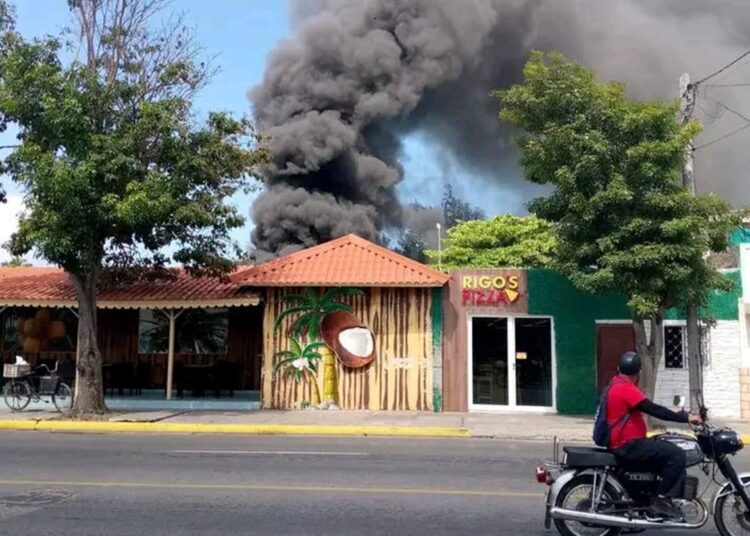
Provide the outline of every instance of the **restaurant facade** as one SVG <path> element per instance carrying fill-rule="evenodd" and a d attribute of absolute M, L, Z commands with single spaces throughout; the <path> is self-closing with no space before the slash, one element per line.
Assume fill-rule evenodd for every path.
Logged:
<path fill-rule="evenodd" d="M 598 392 L 614 372 L 619 354 L 635 347 L 630 314 L 621 296 L 586 294 L 576 289 L 566 278 L 550 270 L 465 270 L 444 274 L 353 235 L 349 235 L 257 266 L 238 267 L 228 280 L 195 279 L 177 270 L 169 280 L 145 281 L 100 292 L 98 332 L 109 396 L 155 396 L 165 399 L 248 398 L 264 409 L 291 409 L 322 405 L 352 410 L 405 411 L 483 411 L 548 412 L 588 415 L 594 411 Z M 33 363 L 58 360 L 75 361 L 75 302 L 71 284 L 63 272 L 49 268 L 0 268 L 0 351 L 5 362 L 20 354 Z M 728 270 L 725 276 L 736 282 L 734 292 L 713 295 L 708 311 L 714 322 L 703 327 L 701 352 L 704 369 L 706 398 L 715 415 L 741 417 L 746 397 L 750 417 L 750 385 L 743 387 L 742 378 L 750 380 L 742 277 L 739 270 Z M 684 319 L 672 311 L 665 323 L 665 354 L 659 374 L 657 401 L 664 402 L 688 391 Z"/>

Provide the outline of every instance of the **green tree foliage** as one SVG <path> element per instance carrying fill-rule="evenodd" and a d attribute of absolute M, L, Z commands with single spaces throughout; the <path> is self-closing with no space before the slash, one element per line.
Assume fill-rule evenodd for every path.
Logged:
<path fill-rule="evenodd" d="M 457 197 L 454 192 L 451 184 L 445 184 L 442 201 L 443 216 L 446 229 L 449 229 L 461 222 L 484 219 L 485 215 L 479 208 L 473 207 L 467 202 Z"/>
<path fill-rule="evenodd" d="M 680 185 L 686 142 L 700 131 L 697 122 L 681 125 L 677 122 L 678 102 L 640 102 L 627 99 L 623 84 L 598 82 L 595 73 L 565 59 L 561 54 L 534 52 L 524 69 L 524 83 L 496 93 L 501 103 L 500 119 L 525 132 L 517 141 L 521 151 L 521 164 L 527 179 L 540 184 L 551 184 L 555 190 L 550 196 L 536 200 L 530 206 L 532 212 L 554 224 L 558 235 L 557 262 L 562 271 L 580 288 L 591 292 L 617 292 L 626 296 L 634 318 L 638 350 L 648 357 L 642 380 L 649 394 L 654 395 L 655 375 L 662 353 L 662 321 L 665 308 L 691 302 L 704 303 L 713 290 L 726 288 L 727 282 L 708 264 L 705 253 L 726 250 L 729 234 L 739 220 L 727 204 L 712 196 L 694 197 Z M 646 321 L 650 321 L 651 338 L 646 337 Z"/>
<path fill-rule="evenodd" d="M 13 6 L 8 4 L 5 0 L 0 0 L 0 59 L 7 49 L 6 44 L 6 39 L 13 35 L 13 31 L 15 24 L 15 15 Z M 4 203 L 6 200 L 4 185 L 0 182 L 0 203 Z M 4 132 L 7 127 L 7 122 L 0 113 L 0 132 Z M 2 167 L 0 167 L 0 172 L 3 172 Z"/>
<path fill-rule="evenodd" d="M 53 37 L 28 40 L 6 27 L 0 55 L 0 118 L 18 129 L 20 145 L 4 160 L 4 168 L 24 193 L 26 210 L 10 243 L 12 254 L 23 255 L 33 249 L 38 255 L 68 271 L 77 291 L 79 321 L 78 385 L 74 411 L 80 413 L 105 412 L 101 380 L 101 359 L 96 338 L 96 296 L 106 270 L 140 266 L 162 266 L 173 260 L 195 275 L 221 275 L 229 271 L 234 250 L 228 233 L 244 223 L 236 208 L 226 203 L 226 198 L 247 185 L 252 169 L 266 155 L 255 150 L 255 135 L 248 121 L 213 112 L 202 122 L 192 113 L 192 97 L 208 80 L 212 71 L 199 60 L 200 48 L 178 18 L 157 33 L 152 30 L 162 19 L 168 0 L 68 0 L 75 21 L 69 37 L 78 56 L 66 62 L 61 40 Z M 163 253 L 170 246 L 172 255 Z"/>
<path fill-rule="evenodd" d="M 32 266 L 27 262 L 23 258 L 18 256 L 14 256 L 14 257 L 7 261 L 0 263 L 0 266 L 5 267 L 27 267 Z"/>
<path fill-rule="evenodd" d="M 446 271 L 464 268 L 484 268 L 517 267 L 528 268 L 549 266 L 553 259 L 553 253 L 555 246 L 555 236 L 550 223 L 534 216 L 520 217 L 509 215 L 502 215 L 486 220 L 477 220 L 460 223 L 450 229 L 444 242 L 445 246 L 442 252 L 442 268 Z M 436 250 L 430 250 L 425 253 L 433 264 L 437 264 L 440 253 Z"/>

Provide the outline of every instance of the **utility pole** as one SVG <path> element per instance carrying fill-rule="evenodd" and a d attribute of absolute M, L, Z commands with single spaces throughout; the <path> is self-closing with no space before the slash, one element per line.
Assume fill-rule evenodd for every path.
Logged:
<path fill-rule="evenodd" d="M 687 307 L 686 323 L 687 339 L 687 355 L 689 378 L 689 407 L 694 411 L 698 410 L 703 401 L 702 390 L 702 365 L 700 357 L 700 333 L 698 307 L 690 302 Z M 695 105 L 697 85 L 690 83 L 690 77 L 688 73 L 684 73 L 679 79 L 680 99 L 681 104 L 679 121 L 683 126 L 692 120 Z M 696 195 L 694 175 L 694 159 L 693 154 L 694 150 L 693 139 L 687 142 L 682 175 L 683 185 L 692 195 Z"/>
<path fill-rule="evenodd" d="M 442 226 L 438 221 L 436 224 L 438 243 L 438 270 L 442 272 Z"/>

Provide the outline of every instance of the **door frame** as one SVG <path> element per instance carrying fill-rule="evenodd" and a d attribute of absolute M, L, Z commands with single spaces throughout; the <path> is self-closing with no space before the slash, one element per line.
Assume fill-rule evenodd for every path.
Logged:
<path fill-rule="evenodd" d="M 475 314 L 469 313 L 466 320 L 467 328 L 467 381 L 468 411 L 473 412 L 491 412 L 495 413 L 514 412 L 537 413 L 557 413 L 557 363 L 555 325 L 554 317 L 550 315 L 539 315 L 500 313 L 496 314 L 480 313 Z M 520 406 L 516 405 L 517 394 L 516 389 L 515 366 L 516 362 L 515 325 L 516 318 L 531 318 L 546 319 L 550 321 L 551 363 L 552 382 L 551 386 L 552 394 L 552 406 Z M 508 405 L 478 404 L 473 403 L 473 318 L 484 318 L 507 319 L 508 325 L 507 364 L 508 376 Z M 512 369 L 514 377 L 510 378 Z"/>

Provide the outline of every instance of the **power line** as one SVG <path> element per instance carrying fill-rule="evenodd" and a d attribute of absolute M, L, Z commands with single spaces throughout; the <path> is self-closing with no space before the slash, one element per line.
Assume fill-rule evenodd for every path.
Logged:
<path fill-rule="evenodd" d="M 719 142 L 735 134 L 750 128 L 750 122 L 746 124 L 721 137 L 694 148 L 694 152 L 704 148 Z"/>
<path fill-rule="evenodd" d="M 750 55 L 750 49 L 742 54 L 725 66 L 713 73 L 694 83 L 695 86 L 699 85 L 716 76 L 720 74 L 730 68 L 737 63 L 746 57 Z"/>
<path fill-rule="evenodd" d="M 713 98 L 706 95 L 705 98 L 712 101 L 718 106 L 719 106 L 741 118 L 747 122 L 750 122 L 750 118 L 739 112 L 731 108 L 725 104 Z"/>
<path fill-rule="evenodd" d="M 716 88 L 739 87 L 745 87 L 750 86 L 750 82 L 743 82 L 741 83 L 737 83 L 715 84 L 708 84 L 704 87 L 709 88 Z"/>

